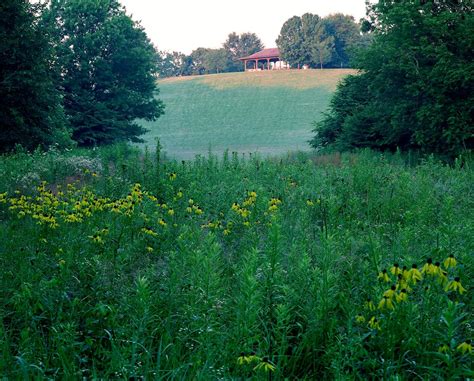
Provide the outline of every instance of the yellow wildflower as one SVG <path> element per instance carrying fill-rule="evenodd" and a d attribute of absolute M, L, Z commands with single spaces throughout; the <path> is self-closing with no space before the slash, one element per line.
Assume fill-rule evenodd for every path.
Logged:
<path fill-rule="evenodd" d="M 457 346 L 457 350 L 461 352 L 463 355 L 467 353 L 469 353 L 471 354 L 473 349 L 472 346 L 471 340 L 466 340 L 466 341 Z"/>
<path fill-rule="evenodd" d="M 261 361 L 258 365 L 254 367 L 254 370 L 263 370 L 266 372 L 272 372 L 277 368 L 269 361 L 268 357 L 263 357 Z"/>
<path fill-rule="evenodd" d="M 400 268 L 398 263 L 396 263 L 391 267 L 390 271 L 393 275 L 398 276 L 400 274 L 402 274 L 402 270 Z"/>
<path fill-rule="evenodd" d="M 102 237 L 98 234 L 97 233 L 92 236 L 89 236 L 89 237 L 92 241 L 96 243 L 101 244 L 103 243 Z"/>
<path fill-rule="evenodd" d="M 312 199 L 307 199 L 306 203 L 308 207 L 309 206 L 314 206 L 314 201 L 310 200 Z"/>
<path fill-rule="evenodd" d="M 166 227 L 167 225 L 167 223 L 163 220 L 165 219 L 160 218 L 158 222 L 160 226 L 161 225 L 162 227 Z"/>
<path fill-rule="evenodd" d="M 169 175 L 169 179 L 172 181 L 174 181 L 177 177 L 176 173 L 172 172 L 174 173 L 170 173 Z"/>
<path fill-rule="evenodd" d="M 377 278 L 383 281 L 384 282 L 389 283 L 391 281 L 386 269 L 384 269 L 380 272 L 379 273 Z"/>
<path fill-rule="evenodd" d="M 404 301 L 407 301 L 408 296 L 407 291 L 406 289 L 402 289 L 399 294 L 396 295 L 396 299 L 397 303 L 400 303 Z"/>
<path fill-rule="evenodd" d="M 148 253 L 152 253 L 154 251 L 153 247 L 147 246 L 146 249 Z"/>
<path fill-rule="evenodd" d="M 450 348 L 447 344 L 446 344 L 439 346 L 438 351 L 440 353 L 445 353 L 449 352 Z"/>
<path fill-rule="evenodd" d="M 395 286 L 397 285 L 392 285 L 390 289 L 384 292 L 383 296 L 388 298 L 391 299 L 395 296 L 397 287 Z"/>
<path fill-rule="evenodd" d="M 273 212 L 277 211 L 278 210 L 278 206 L 275 204 L 273 204 L 269 206 L 268 211 Z"/>
<path fill-rule="evenodd" d="M 366 299 L 368 300 L 364 303 L 364 307 L 370 311 L 374 311 L 376 308 L 372 300 L 370 299 Z"/>
<path fill-rule="evenodd" d="M 443 286 L 444 288 L 447 285 L 448 281 L 448 273 L 446 271 L 442 270 L 438 273 L 438 280 L 439 284 Z"/>
<path fill-rule="evenodd" d="M 422 269 L 421 273 L 424 274 L 431 275 L 435 275 L 436 271 L 436 269 L 432 262 L 432 258 L 428 258 L 427 262 L 425 264 Z"/>
<path fill-rule="evenodd" d="M 413 264 L 411 269 L 409 271 L 409 281 L 416 285 L 417 281 L 421 281 L 423 277 L 419 270 L 417 269 L 417 265 L 415 264 Z"/>
<path fill-rule="evenodd" d="M 404 280 L 409 280 L 409 275 L 410 275 L 409 271 L 406 266 L 403 266 L 402 271 L 402 275 Z"/>
<path fill-rule="evenodd" d="M 256 356 L 254 352 L 247 354 L 243 352 L 242 352 L 238 358 L 237 361 L 238 365 L 240 365 L 251 364 L 251 363 L 256 361 L 260 361 L 260 357 Z"/>
<path fill-rule="evenodd" d="M 145 227 L 141 229 L 142 232 L 148 235 L 155 237 L 159 236 L 158 235 L 156 232 L 149 228 Z"/>
<path fill-rule="evenodd" d="M 365 317 L 359 314 L 360 315 L 356 315 L 355 319 L 357 323 L 362 324 L 365 322 Z"/>
<path fill-rule="evenodd" d="M 383 297 L 379 303 L 378 305 L 378 309 L 382 310 L 386 309 L 389 310 L 393 310 L 394 308 L 394 306 L 391 298 L 387 297 L 388 296 L 383 296 Z"/>
<path fill-rule="evenodd" d="M 454 256 L 454 255 L 450 254 L 448 258 L 446 258 L 443 264 L 446 269 L 453 267 L 454 268 L 457 264 L 457 262 Z"/>
<path fill-rule="evenodd" d="M 167 215 L 173 216 L 174 214 L 174 210 L 171 208 L 170 208 L 167 213 L 169 214 Z"/>
<path fill-rule="evenodd" d="M 455 277 L 454 280 L 450 281 L 448 285 L 446 286 L 445 290 L 448 291 L 457 291 L 461 294 L 462 294 L 467 290 L 461 285 L 460 280 L 460 278 L 459 277 Z"/>
<path fill-rule="evenodd" d="M 380 324 L 376 317 L 374 316 L 369 320 L 368 325 L 371 329 L 374 329 L 381 330 Z"/>

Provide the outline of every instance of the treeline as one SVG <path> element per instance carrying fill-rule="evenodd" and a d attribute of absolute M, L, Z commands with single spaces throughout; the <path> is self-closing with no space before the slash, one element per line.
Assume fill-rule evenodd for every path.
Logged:
<path fill-rule="evenodd" d="M 300 67 L 304 65 L 313 68 L 328 68 L 349 67 L 356 51 L 361 48 L 370 45 L 371 35 L 361 33 L 361 28 L 351 15 L 335 14 L 323 18 L 315 14 L 307 13 L 301 17 L 295 16 L 287 20 L 284 24 L 277 40 L 277 44 L 283 59 L 293 67 Z"/>
<path fill-rule="evenodd" d="M 163 113 L 164 104 L 156 98 L 157 53 L 142 27 L 127 15 L 124 8 L 115 0 L 52 0 L 46 4 L 31 3 L 27 0 L 5 0 L 0 3 L 0 115 L 0 152 L 11 151 L 17 144 L 31 150 L 39 146 L 47 147 L 54 144 L 64 147 L 75 145 L 92 146 L 120 141 L 138 141 L 144 129 L 134 121 L 138 118 L 152 121 Z"/>
<path fill-rule="evenodd" d="M 336 14 L 323 18 L 306 12 L 302 17 L 294 16 L 285 22 L 276 43 L 282 55 L 283 60 L 295 68 L 303 66 L 324 68 L 348 67 L 355 51 L 359 48 L 368 45 L 370 41 L 370 35 L 361 33 L 360 25 L 350 15 Z M 160 77 L 165 77 L 208 74 L 244 71 L 243 65 L 239 58 L 248 56 L 263 49 L 264 45 L 256 34 L 248 32 L 238 35 L 233 31 L 219 49 L 201 48 L 196 49 L 189 55 L 178 52 L 161 52 L 158 61 Z"/>
<path fill-rule="evenodd" d="M 258 51 L 262 50 L 264 46 L 259 37 L 254 33 L 246 33 L 238 34 L 234 32 L 229 34 L 227 39 L 223 44 L 222 48 L 216 49 L 204 48 L 202 47 L 195 49 L 189 56 L 179 52 L 161 52 L 158 59 L 159 73 L 161 77 L 165 77 L 210 74 L 228 72 L 235 72 L 244 70 L 239 58 L 250 55 Z"/>
<path fill-rule="evenodd" d="M 331 102 L 330 108 L 324 120 L 316 125 L 316 134 L 311 143 L 315 148 L 331 147 L 338 150 L 350 150 L 360 147 L 368 147 L 381 150 L 412 149 L 452 156 L 474 147 L 474 7 L 472 2 L 443 0 L 426 0 L 402 2 L 394 0 L 384 0 L 368 7 L 368 16 L 363 25 L 364 29 L 372 36 L 373 42 L 368 48 L 359 52 L 355 67 L 359 70 L 359 74 L 347 77 L 340 85 Z"/>

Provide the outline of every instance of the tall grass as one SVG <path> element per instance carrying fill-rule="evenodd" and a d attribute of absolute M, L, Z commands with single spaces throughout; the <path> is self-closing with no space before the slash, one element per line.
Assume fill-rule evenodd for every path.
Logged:
<path fill-rule="evenodd" d="M 366 150 L 357 154 L 316 157 L 301 155 L 279 159 L 263 159 L 226 153 L 223 158 L 199 157 L 193 161 L 169 162 L 160 160 L 160 152 L 141 152 L 122 146 L 92 151 L 21 153 L 0 158 L 0 374 L 6 378 L 229 379 L 457 379 L 473 377 L 469 342 L 472 337 L 474 223 L 472 162 L 458 161 L 450 167 L 430 158 L 417 165 L 406 165 L 403 156 L 374 154 Z M 394 263 L 410 268 L 416 263 L 423 279 L 417 282 L 410 276 L 397 278 L 391 271 Z M 392 285 L 396 285 L 392 308 L 380 303 Z M 408 287 L 407 300 L 400 299 L 402 287 Z M 455 277 L 466 291 L 459 293 Z M 445 262 L 451 254 L 457 262 Z M 384 268 L 390 281 L 384 281 Z M 431 257 L 433 269 L 426 262 Z"/>

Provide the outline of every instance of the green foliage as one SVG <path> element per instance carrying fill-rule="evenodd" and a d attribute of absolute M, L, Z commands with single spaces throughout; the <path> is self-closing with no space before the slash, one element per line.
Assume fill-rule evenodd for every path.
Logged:
<path fill-rule="evenodd" d="M 160 77 L 212 74 L 226 72 L 234 72 L 243 71 L 243 66 L 239 58 L 250 55 L 264 48 L 263 44 L 255 33 L 244 33 L 239 35 L 234 32 L 228 35 L 228 38 L 221 49 L 213 49 L 201 47 L 196 49 L 188 56 L 178 52 L 168 53 L 162 52 L 158 60 L 159 64 L 158 70 Z"/>
<path fill-rule="evenodd" d="M 229 59 L 227 53 L 223 48 L 217 49 L 198 48 L 191 53 L 190 57 L 191 65 L 191 69 L 190 74 L 195 75 L 199 75 L 217 73 L 229 71 Z"/>
<path fill-rule="evenodd" d="M 321 18 L 317 15 L 306 13 L 302 17 L 294 16 L 286 21 L 282 27 L 280 34 L 276 42 L 284 60 L 288 62 L 293 66 L 309 65 L 311 67 L 349 67 L 353 50 L 357 47 L 363 47 L 365 37 L 361 36 L 359 30 L 359 26 L 355 21 L 353 17 L 341 14 L 336 14 Z"/>
<path fill-rule="evenodd" d="M 116 0 L 83 0 L 79 1 L 65 0 L 53 0 L 44 20 L 56 29 L 57 55 L 56 61 L 61 73 L 61 85 L 64 95 L 64 105 L 67 116 L 73 129 L 73 138 L 82 146 L 92 146 L 120 141 L 138 141 L 145 130 L 134 120 L 139 119 L 154 120 L 163 113 L 163 103 L 154 97 L 157 93 L 155 78 L 157 67 L 156 51 L 140 25 L 132 20 Z"/>
<path fill-rule="evenodd" d="M 474 208 L 472 159 L 460 158 L 452 168 L 430 159 L 410 167 L 400 155 L 381 155 L 366 151 L 354 154 L 261 160 L 258 156 L 245 161 L 237 155 L 226 155 L 220 160 L 211 156 L 186 162 L 168 162 L 157 156 L 122 145 L 97 149 L 26 154 L 22 152 L 0 158 L 0 374 L 9 379 L 69 378 L 119 379 L 412 379 L 472 379 L 473 354 L 469 342 L 473 337 L 474 224 L 468 212 Z M 403 280 L 410 288 L 404 301 L 399 287 L 391 298 L 393 309 L 379 302 L 395 282 L 400 287 Z M 399 270 L 417 263 L 423 280 L 414 283 L 412 277 L 396 276 L 395 262 Z M 457 276 L 465 290 L 452 289 Z M 446 271 L 446 284 L 437 269 Z"/>
<path fill-rule="evenodd" d="M 17 143 L 31 150 L 39 146 L 47 147 L 53 144 L 65 147 L 72 143 L 66 128 L 66 123 L 59 93 L 55 91 L 54 77 L 51 68 L 54 57 L 54 53 L 50 39 L 50 31 L 42 27 L 38 17 L 42 7 L 38 5 L 33 5 L 25 0 L 7 0 L 0 3 L 0 117 L 2 125 L 0 131 L 0 152 L 11 151 Z"/>
<path fill-rule="evenodd" d="M 227 40 L 223 43 L 223 48 L 227 53 L 230 62 L 228 64 L 228 71 L 234 72 L 235 71 L 243 71 L 243 66 L 239 58 L 245 57 L 257 52 L 264 48 L 263 44 L 259 38 L 255 33 L 243 33 L 239 35 L 233 32 L 228 35 Z"/>
<path fill-rule="evenodd" d="M 363 41 L 367 39 L 367 35 L 360 36 L 360 26 L 357 24 L 352 16 L 341 14 L 336 14 L 330 15 L 324 18 L 328 35 L 334 37 L 334 49 L 331 64 L 335 67 L 349 67 L 354 55 L 354 50 L 363 48 L 366 44 Z"/>
<path fill-rule="evenodd" d="M 160 77 L 170 77 L 186 75 L 192 75 L 191 62 L 191 57 L 185 55 L 185 54 L 174 51 L 172 52 L 159 52 L 157 59 L 158 63 L 158 72 Z"/>
<path fill-rule="evenodd" d="M 472 32 L 474 25 L 473 6 L 463 3 L 455 4 L 451 2 L 415 1 L 404 3 L 385 1 L 372 6 L 366 26 L 372 30 L 374 41 L 359 57 L 358 64 L 361 74 L 357 78 L 348 78 L 340 87 L 333 100 L 327 118 L 317 126 L 312 145 L 317 148 L 330 144 L 341 149 L 350 149 L 356 147 L 370 147 L 384 149 L 419 149 L 453 156 L 465 149 L 472 149 L 474 141 L 474 94 L 472 84 L 474 80 L 474 36 Z"/>
<path fill-rule="evenodd" d="M 305 49 L 302 31 L 302 25 L 301 18 L 297 16 L 293 16 L 283 24 L 280 34 L 276 41 L 283 60 L 293 65 L 301 65 L 307 63 L 304 61 Z"/>

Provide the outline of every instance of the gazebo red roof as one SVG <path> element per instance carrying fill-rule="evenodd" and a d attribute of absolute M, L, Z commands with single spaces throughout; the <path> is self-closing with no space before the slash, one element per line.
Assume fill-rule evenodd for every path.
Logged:
<path fill-rule="evenodd" d="M 280 52 L 278 48 L 267 48 L 269 49 L 264 49 L 249 56 L 245 57 L 239 58 L 239 60 L 264 59 L 279 58 L 280 56 Z"/>

